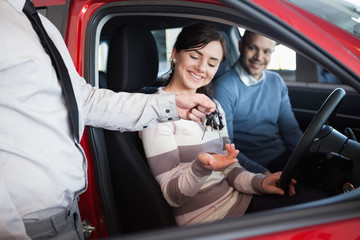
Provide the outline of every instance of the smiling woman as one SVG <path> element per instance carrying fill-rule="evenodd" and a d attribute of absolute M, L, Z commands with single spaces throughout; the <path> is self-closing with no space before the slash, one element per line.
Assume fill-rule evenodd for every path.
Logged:
<path fill-rule="evenodd" d="M 239 195 L 230 191 L 226 186 L 223 175 L 219 171 L 227 168 L 237 162 L 236 158 L 238 151 L 232 146 L 228 145 L 229 141 L 225 127 L 207 133 L 202 140 L 200 136 L 207 129 L 203 124 L 180 120 L 171 124 L 162 123 L 153 128 L 144 130 L 140 133 L 150 168 L 160 185 L 166 200 L 173 208 L 173 212 L 178 225 L 185 225 L 215 220 L 219 217 L 223 218 L 237 201 Z M 171 71 L 168 85 L 159 89 L 159 94 L 174 93 L 195 93 L 200 88 L 205 88 L 204 92 L 210 95 L 209 84 L 216 72 L 221 62 L 225 58 L 226 50 L 225 41 L 220 33 L 211 25 L 203 23 L 198 23 L 184 27 L 176 39 L 172 53 Z M 256 185 L 246 187 L 258 189 L 250 191 L 260 191 L 259 181 L 263 178 L 244 171 L 242 177 L 252 179 L 258 178 Z M 242 168 L 237 163 L 237 167 L 232 167 L 229 172 L 233 169 L 241 172 Z M 221 206 L 218 211 L 213 212 L 213 207 L 217 205 Z M 213 189 L 208 195 L 205 185 Z M 219 113 L 223 114 L 222 108 L 218 105 Z M 208 198 L 207 204 L 203 203 L 204 198 Z M 198 204 L 202 205 L 200 214 Z M 244 212 L 244 208 L 239 208 L 240 212 Z M 245 196 L 245 203 L 250 199 Z M 204 152 L 212 152 L 211 156 Z"/>

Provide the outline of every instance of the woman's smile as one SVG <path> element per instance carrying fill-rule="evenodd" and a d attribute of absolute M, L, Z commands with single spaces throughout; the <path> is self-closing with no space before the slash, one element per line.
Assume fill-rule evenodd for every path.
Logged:
<path fill-rule="evenodd" d="M 190 76 L 196 81 L 198 82 L 204 79 L 204 77 L 198 75 L 193 72 L 189 71 Z"/>

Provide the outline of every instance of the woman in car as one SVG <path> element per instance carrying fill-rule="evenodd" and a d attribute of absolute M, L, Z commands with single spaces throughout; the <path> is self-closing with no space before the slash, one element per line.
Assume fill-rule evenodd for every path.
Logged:
<path fill-rule="evenodd" d="M 182 120 L 171 122 L 159 123 L 156 127 L 144 130 L 140 133 L 149 165 L 162 190 L 163 194 L 167 201 L 173 208 L 174 215 L 178 225 L 186 225 L 217 220 L 229 217 L 242 215 L 249 209 L 255 208 L 251 204 L 254 194 L 266 193 L 284 195 L 284 191 L 276 186 L 281 173 L 272 174 L 267 176 L 246 171 L 238 162 L 236 158 L 239 152 L 229 140 L 225 124 L 224 113 L 220 105 L 216 101 L 221 123 L 217 121 L 216 116 L 211 114 L 213 121 L 208 120 L 209 126 L 201 122 L 194 122 L 186 120 Z M 169 81 L 165 87 L 158 88 L 158 94 L 179 93 L 189 93 L 202 92 L 212 97 L 211 90 L 209 85 L 220 64 L 226 57 L 226 44 L 221 34 L 211 25 L 203 23 L 197 23 L 184 27 L 178 36 L 173 48 Z M 294 179 L 289 186 L 289 195 L 295 195 Z"/>

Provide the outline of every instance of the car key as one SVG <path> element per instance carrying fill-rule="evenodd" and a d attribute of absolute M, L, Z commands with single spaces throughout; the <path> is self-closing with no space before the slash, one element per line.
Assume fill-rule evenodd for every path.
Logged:
<path fill-rule="evenodd" d="M 220 126 L 222 125 L 219 118 L 218 111 L 215 110 L 213 113 L 207 114 L 206 119 L 204 132 L 202 137 L 202 141 L 208 126 L 210 126 L 212 131 L 215 129 L 218 131 L 219 137 L 221 140 L 221 136 L 219 130 L 219 129 L 223 128 Z"/>

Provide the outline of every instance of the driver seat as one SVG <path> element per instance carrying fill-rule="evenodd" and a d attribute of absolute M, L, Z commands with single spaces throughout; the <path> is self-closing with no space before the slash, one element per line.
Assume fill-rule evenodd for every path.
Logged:
<path fill-rule="evenodd" d="M 116 213 L 120 223 L 122 233 L 128 233 L 166 227 L 175 226 L 175 220 L 170 207 L 163 196 L 162 192 L 159 185 L 148 166 L 141 140 L 138 135 L 138 132 L 124 132 L 104 130 L 104 136 L 113 193 L 116 200 Z M 155 92 L 157 88 L 149 86 L 156 80 L 158 71 L 158 54 L 155 40 L 149 29 L 141 25 L 135 24 L 120 26 L 114 33 L 110 41 L 107 74 L 107 84 L 108 88 L 117 92 L 119 91 L 149 93 Z"/>

